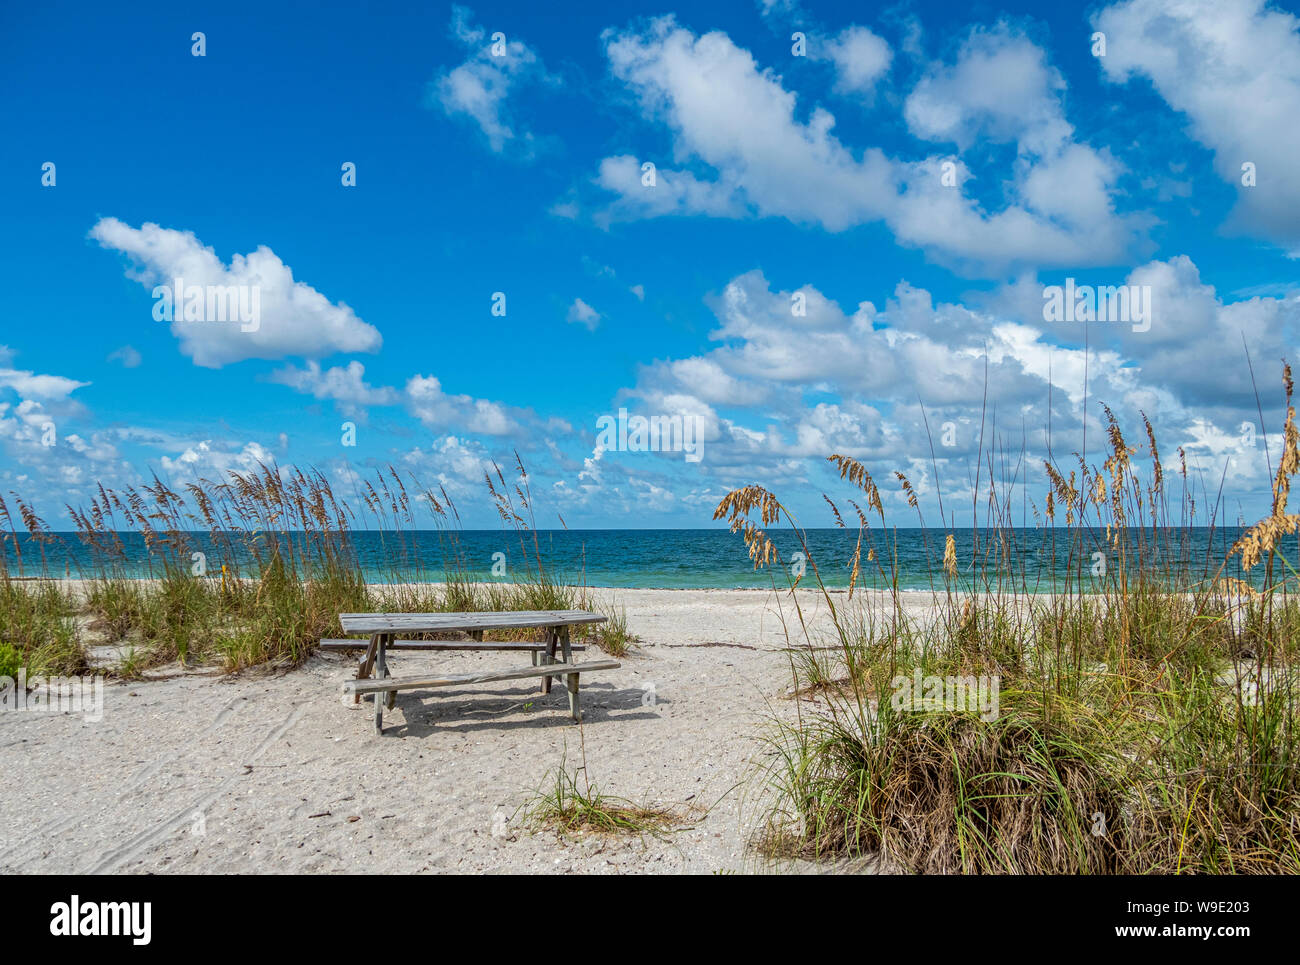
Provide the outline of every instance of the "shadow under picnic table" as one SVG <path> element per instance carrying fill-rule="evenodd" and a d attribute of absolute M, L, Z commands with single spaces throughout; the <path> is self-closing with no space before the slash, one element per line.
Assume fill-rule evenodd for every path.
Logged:
<path fill-rule="evenodd" d="M 385 719 L 385 736 L 426 737 L 441 732 L 509 731 L 524 728 L 577 728 L 577 724 L 569 714 L 566 694 L 560 688 L 548 695 L 539 694 L 536 687 L 516 687 L 489 691 L 466 688 L 453 690 L 446 688 L 398 692 L 394 710 L 402 712 Z M 669 700 L 656 696 L 652 706 L 645 703 L 646 690 L 639 688 L 620 688 L 608 683 L 583 684 L 583 723 L 588 725 L 611 721 L 623 722 L 658 718 L 655 706 L 670 704 Z"/>

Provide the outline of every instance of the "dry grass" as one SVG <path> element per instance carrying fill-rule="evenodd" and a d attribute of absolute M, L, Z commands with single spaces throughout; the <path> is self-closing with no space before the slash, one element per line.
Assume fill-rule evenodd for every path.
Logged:
<path fill-rule="evenodd" d="M 511 581 L 484 583 L 474 581 L 459 540 L 460 512 L 443 487 L 427 488 L 389 465 L 359 483 L 353 501 L 338 496 L 320 471 L 266 465 L 174 488 L 155 476 L 150 485 L 115 490 L 100 486 L 87 506 L 67 507 L 77 538 L 93 559 L 91 571 L 75 574 L 89 583 L 81 599 L 59 589 L 49 570 L 50 547 L 59 539 L 27 500 L 13 494 L 0 504 L 0 566 L 10 559 L 19 573 L 37 571 L 44 579 L 20 580 L 6 568 L 0 572 L 0 635 L 29 671 L 74 673 L 87 669 L 87 645 L 98 642 L 133 646 L 126 674 L 173 661 L 218 663 L 231 671 L 257 666 L 290 667 L 304 660 L 322 637 L 341 635 L 337 614 L 381 610 L 438 611 L 603 608 L 614 618 L 589 636 L 593 642 L 621 655 L 631 640 L 623 615 L 611 600 L 598 604 L 581 581 L 567 580 L 542 558 L 526 471 L 516 456 L 516 478 L 508 481 L 498 466 L 485 480 L 487 493 L 514 545 Z M 388 568 L 380 585 L 368 585 L 353 545 L 353 533 L 361 529 L 379 534 Z M 439 535 L 440 559 L 422 559 L 413 533 L 431 521 Z M 136 579 L 135 560 L 128 558 L 126 534 L 138 534 L 147 553 L 149 582 Z"/>
<path fill-rule="evenodd" d="M 525 824 L 536 830 L 547 830 L 562 836 L 590 834 L 618 835 L 633 834 L 663 838 L 673 831 L 681 829 L 687 820 L 687 810 L 640 805 L 626 799 L 605 794 L 588 776 L 586 763 L 574 770 L 568 770 L 564 758 L 543 784 L 519 809 Z"/>
<path fill-rule="evenodd" d="M 1247 531 L 1226 555 L 1195 558 L 1188 550 L 1197 516 L 1183 453 L 1178 452 L 1182 497 L 1173 502 L 1151 424 L 1143 418 L 1149 462 L 1141 472 L 1118 422 L 1104 406 L 1107 452 L 1100 467 L 1075 454 L 1068 469 L 1050 457 L 1044 467 L 1048 490 L 1042 511 L 1051 529 L 1049 571 L 1056 572 L 1058 546 L 1070 579 L 1049 596 L 1036 594 L 1037 577 L 1018 561 L 1012 479 L 1024 478 L 1017 460 L 985 452 L 987 517 L 973 529 L 974 558 L 963 561 L 950 531 L 930 569 L 939 576 L 940 612 L 927 622 L 909 618 L 896 589 L 883 614 L 852 603 L 858 570 L 873 567 L 880 586 L 898 587 L 895 555 L 876 482 L 863 463 L 841 454 L 829 457 L 856 494 L 846 499 L 825 498 L 837 526 L 856 518 L 857 537 L 848 598 L 828 593 L 802 529 L 775 494 L 754 485 L 723 498 L 714 515 L 742 534 L 756 567 L 773 561 L 771 527 L 784 524 L 794 532 L 831 621 L 829 634 L 811 631 L 796 594 L 788 642 L 795 695 L 815 693 L 819 701 L 771 724 L 764 783 L 775 792 L 761 839 L 770 850 L 819 857 L 878 855 L 897 866 L 923 873 L 1300 873 L 1300 748 L 1297 744 L 1297 570 L 1284 545 L 1300 518 L 1286 513 L 1291 479 L 1300 466 L 1289 368 L 1284 377 L 1287 417 L 1271 515 Z M 1001 695 L 998 713 L 989 719 L 969 708 L 925 709 L 892 701 L 895 679 L 916 669 L 929 676 L 998 675 Z M 920 511 L 914 488 L 897 473 L 910 508 Z M 1103 553 L 1104 573 L 1089 566 Z"/>

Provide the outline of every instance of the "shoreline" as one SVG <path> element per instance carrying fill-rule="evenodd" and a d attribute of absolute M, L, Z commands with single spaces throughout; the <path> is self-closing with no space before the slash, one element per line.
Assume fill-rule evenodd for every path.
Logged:
<path fill-rule="evenodd" d="M 918 597 L 928 595 L 936 601 L 976 599 L 1005 599 L 1018 597 L 1033 599 L 1058 597 L 1103 599 L 1116 591 L 1114 587 L 1086 593 L 1075 588 L 1052 590 L 1029 590 L 1018 588 L 972 590 L 965 587 L 951 589 L 918 587 L 881 588 L 859 585 L 853 589 L 853 597 L 866 596 L 889 597 L 896 593 L 901 596 Z M 694 587 L 674 586 L 635 586 L 582 583 L 560 583 L 564 588 L 617 593 L 703 593 L 790 594 L 791 587 L 707 586 Z M 0 576 L 0 582 L 28 583 L 55 582 L 64 590 L 74 590 L 109 579 L 144 585 L 157 585 L 164 579 L 158 576 L 80 577 L 54 576 Z M 446 581 L 368 581 L 364 584 L 369 588 L 380 590 L 446 587 Z M 506 581 L 475 581 L 467 585 L 477 588 L 528 585 L 525 581 L 514 583 Z M 821 595 L 822 590 L 805 582 L 796 588 L 794 592 Z M 825 586 L 825 593 L 838 596 L 849 596 L 849 587 Z M 220 575 L 199 578 L 220 582 Z M 1184 596 L 1192 597 L 1192 593 L 1182 592 Z"/>

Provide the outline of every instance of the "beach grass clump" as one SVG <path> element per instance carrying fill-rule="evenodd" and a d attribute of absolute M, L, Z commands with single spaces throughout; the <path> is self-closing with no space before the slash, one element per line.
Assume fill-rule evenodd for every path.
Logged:
<path fill-rule="evenodd" d="M 583 602 L 583 608 L 598 612 L 606 618 L 603 623 L 581 625 L 575 628 L 576 639 L 589 642 L 600 648 L 604 652 L 615 657 L 626 657 L 638 638 L 630 631 L 625 608 L 613 599 L 600 599 L 590 595 Z"/>
<path fill-rule="evenodd" d="M 1286 512 L 1291 478 L 1300 468 L 1300 448 L 1289 367 L 1284 374 L 1286 419 L 1270 514 L 1228 547 L 1209 539 L 1199 557 L 1189 551 L 1199 506 L 1209 505 L 1211 529 L 1219 511 L 1214 498 L 1193 499 L 1183 452 L 1178 453 L 1182 496 L 1173 501 L 1153 430 L 1144 418 L 1148 463 L 1140 468 L 1113 413 L 1103 405 L 1107 445 L 1101 466 L 1073 454 L 1070 465 L 1046 461 L 1048 556 L 1034 571 L 1017 553 L 1015 486 L 991 472 L 999 462 L 1021 472 L 1014 459 L 988 454 L 987 515 L 972 527 L 970 559 L 961 559 L 951 530 L 925 536 L 936 581 L 934 610 L 910 611 L 901 595 L 880 488 L 864 464 L 843 454 L 829 457 L 854 493 L 827 501 L 837 526 L 858 528 L 847 595 L 828 592 L 802 528 L 775 494 L 753 485 L 725 495 L 714 515 L 742 535 L 756 567 L 773 562 L 772 528 L 788 525 L 808 562 L 802 585 L 816 593 L 830 620 L 814 629 L 798 593 L 790 592 L 795 618 L 786 623 L 795 711 L 773 716 L 762 774 L 771 793 L 758 841 L 770 853 L 828 858 L 872 856 L 917 873 L 1295 873 L 1300 870 L 1296 563 L 1300 518 Z M 955 698 L 915 700 L 916 681 L 967 682 Z M 909 505 L 921 516 L 916 492 L 903 474 L 896 474 Z M 883 593 L 854 597 L 868 570 Z"/>
<path fill-rule="evenodd" d="M 525 823 L 535 829 L 552 831 L 563 837 L 590 833 L 611 835 L 630 834 L 663 837 L 682 823 L 682 816 L 669 809 L 640 805 L 628 800 L 603 793 L 599 787 L 588 780 L 585 767 L 569 771 L 563 761 L 547 778 L 542 785 L 519 809 Z"/>
<path fill-rule="evenodd" d="M 106 575 L 91 579 L 85 588 L 85 605 L 93 617 L 91 628 L 102 633 L 109 642 L 126 639 L 132 631 L 140 629 L 144 624 L 146 610 L 150 607 L 152 595 L 148 593 L 141 581 L 128 579 L 118 576 Z"/>
<path fill-rule="evenodd" d="M 212 631 L 219 612 L 218 589 L 208 581 L 196 579 L 187 573 L 167 572 L 145 595 L 137 626 L 144 640 L 149 641 L 152 662 L 159 663 L 201 656 L 202 650 Z"/>
<path fill-rule="evenodd" d="M 1231 676 L 1235 684 L 1225 689 L 1222 677 L 1195 673 L 1174 678 L 1165 700 L 1166 712 L 1152 729 L 1153 749 L 1134 791 L 1142 797 L 1142 806 L 1134 809 L 1134 822 L 1143 846 L 1137 866 L 1165 872 L 1242 873 L 1300 873 L 1300 756 L 1296 744 L 1296 688 L 1291 680 L 1251 680 L 1251 673 Z"/>
<path fill-rule="evenodd" d="M 0 643 L 0 677 L 6 677 L 12 679 L 16 678 L 19 671 L 24 665 L 23 655 L 16 647 L 8 643 Z"/>
<path fill-rule="evenodd" d="M 64 590 L 52 579 L 50 557 L 60 540 L 29 502 L 11 494 L 12 506 L 0 498 L 0 639 L 15 649 L 23 666 L 70 674 L 87 669 L 86 646 L 96 643 L 112 645 L 131 659 L 116 671 L 130 676 L 167 663 L 217 662 L 230 672 L 256 666 L 291 667 L 306 659 L 322 637 L 341 635 L 338 613 L 397 610 L 409 612 L 588 609 L 596 603 L 579 575 L 562 572 L 547 559 L 547 546 L 536 525 L 527 471 L 516 455 L 516 478 L 508 479 L 498 466 L 484 476 L 488 496 L 504 527 L 509 558 L 507 579 L 482 580 L 470 565 L 460 540 L 461 514 L 444 487 L 428 488 L 389 465 L 358 481 L 353 502 L 338 496 L 321 471 L 266 465 L 174 486 L 154 476 L 149 484 L 115 490 L 98 485 L 87 505 L 67 508 L 76 536 L 92 562 L 78 590 Z M 360 529 L 372 533 L 380 543 L 379 559 L 364 568 L 352 540 Z M 437 534 L 438 559 L 424 559 L 420 549 L 428 522 Z M 603 632 L 611 647 L 626 646 L 626 619 Z M 144 544 L 145 573 L 127 545 Z M 509 637 L 530 640 L 535 631 L 518 630 Z"/>
<path fill-rule="evenodd" d="M 6 661 L 26 668 L 29 674 L 77 674 L 87 667 L 87 655 L 81 630 L 73 614 L 75 604 L 70 595 L 56 583 L 48 580 L 20 581 L 0 575 L 0 642 L 8 647 Z"/>
<path fill-rule="evenodd" d="M 782 754 L 778 781 L 783 801 L 796 803 L 796 813 L 770 816 L 767 849 L 807 857 L 882 854 L 915 873 L 1104 873 L 1118 871 L 1121 845 L 1116 834 L 1093 834 L 1105 814 L 1118 814 L 1124 801 L 1124 765 L 1093 732 L 1100 724 L 1090 715 L 1020 713 L 1012 711 L 989 723 L 969 714 L 886 713 L 855 722 L 832 718 L 818 719 L 790 729 L 777 744 Z"/>

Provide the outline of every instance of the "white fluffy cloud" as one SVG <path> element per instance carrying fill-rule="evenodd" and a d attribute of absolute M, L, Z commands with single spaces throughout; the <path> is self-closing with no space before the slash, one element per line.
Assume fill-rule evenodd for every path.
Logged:
<path fill-rule="evenodd" d="M 465 394 L 446 393 L 438 377 L 420 374 L 410 377 L 402 389 L 366 382 L 364 365 L 354 360 L 345 366 L 324 368 L 314 361 L 303 367 L 287 366 L 270 374 L 269 381 L 284 385 L 314 398 L 333 402 L 340 412 L 350 418 L 365 419 L 371 407 L 400 405 L 427 428 L 439 431 L 524 439 L 531 435 L 539 438 L 570 431 L 568 424 L 558 419 L 542 420 L 531 410 Z"/>
<path fill-rule="evenodd" d="M 1047 63 L 1046 53 L 1029 39 L 1003 26 L 990 30 L 976 29 L 964 42 L 953 64 L 933 63 L 904 102 L 904 117 L 913 133 L 929 141 L 953 141 L 964 150 L 981 137 L 1001 142 L 1018 142 L 1023 152 L 1041 155 L 1055 152 L 1074 132 L 1064 117 L 1059 97 L 1066 87 L 1063 77 Z"/>
<path fill-rule="evenodd" d="M 776 291 L 759 271 L 738 276 L 708 302 L 719 322 L 711 337 L 721 344 L 706 354 L 648 364 L 625 395 L 640 411 L 651 414 L 697 413 L 706 425 L 703 472 L 731 474 L 750 469 L 766 480 L 836 450 L 866 458 L 878 469 L 894 470 L 918 460 L 928 474 L 932 443 L 945 485 L 963 484 L 969 460 L 983 446 L 1027 451 L 1032 462 L 1046 453 L 1050 421 L 1052 449 L 1060 459 L 1084 448 L 1086 415 L 1088 452 L 1096 453 L 1103 438 L 1096 400 L 1106 401 L 1131 431 L 1140 429 L 1141 412 L 1151 418 L 1167 454 L 1184 445 L 1190 456 L 1220 457 L 1224 445 L 1235 446 L 1230 476 L 1246 485 L 1261 482 L 1259 453 L 1239 451 L 1241 423 L 1258 421 L 1244 351 L 1232 348 L 1247 340 L 1265 399 L 1276 395 L 1277 357 L 1291 353 L 1300 333 L 1300 301 L 1259 297 L 1225 303 L 1185 256 L 1142 265 L 1124 279 L 1127 284 L 1150 286 L 1154 314 L 1149 332 L 1133 332 L 1130 325 L 1093 324 L 1086 336 L 1082 324 L 1042 322 L 1042 284 L 1025 280 L 993 298 L 989 310 L 935 301 L 928 292 L 902 281 L 881 308 L 865 301 L 850 313 L 809 285 L 795 291 Z M 1208 378 L 1203 360 L 1239 357 Z M 952 445 L 940 445 L 946 426 L 951 426 Z M 791 313 L 799 295 L 807 314 Z M 1014 305 L 1021 321 L 997 308 Z M 1266 401 L 1266 419 L 1276 416 Z"/>
<path fill-rule="evenodd" d="M 1108 195 L 1119 172 L 1112 159 L 1072 140 L 1060 107 L 1058 79 L 1037 47 L 1006 29 L 973 35 L 954 66 L 934 66 L 909 102 L 909 122 L 922 136 L 964 144 L 981 129 L 1019 142 L 1023 149 L 1010 202 L 990 213 L 962 189 L 970 174 L 962 165 L 957 186 L 944 185 L 941 155 L 910 162 L 889 157 L 876 147 L 853 151 L 834 135 L 835 116 L 817 106 L 803 122 L 796 115 L 796 96 L 721 31 L 697 36 L 665 16 L 642 28 L 605 32 L 606 53 L 614 76 L 636 93 L 644 116 L 663 123 L 673 132 L 675 161 L 710 169 L 709 177 L 686 170 L 665 173 L 662 188 L 645 186 L 637 160 L 623 156 L 605 159 L 596 182 L 619 196 L 608 213 L 613 217 L 688 214 L 777 216 L 838 231 L 868 222 L 884 220 L 901 242 L 922 247 L 944 259 L 983 265 L 1104 263 L 1122 255 L 1133 240 L 1133 226 L 1117 215 Z M 1033 85 L 1029 93 L 1018 92 L 1009 106 L 973 95 L 951 102 L 968 73 L 998 77 L 1004 65 L 1018 81 Z M 1017 113 L 1028 104 L 1033 112 L 1025 119 Z"/>
<path fill-rule="evenodd" d="M 520 432 L 521 426 L 506 407 L 499 403 L 462 394 L 448 394 L 443 391 L 440 380 L 432 376 L 417 375 L 408 380 L 405 391 L 407 409 L 427 427 L 437 429 L 462 428 L 471 432 L 493 436 L 505 436 Z"/>
<path fill-rule="evenodd" d="M 137 267 L 127 274 L 151 290 L 157 285 L 173 286 L 173 278 L 182 278 L 184 286 L 212 286 L 257 292 L 261 315 L 255 327 L 235 321 L 185 321 L 178 310 L 170 324 L 183 352 L 201 367 L 214 368 L 249 358 L 278 359 L 292 356 L 318 358 L 335 353 L 375 352 L 383 342 L 379 330 L 361 320 L 344 302 L 335 303 L 307 284 L 295 280 L 292 271 L 272 250 L 262 245 L 247 255 L 234 254 L 228 266 L 191 232 L 168 229 L 149 222 L 136 229 L 112 217 L 99 220 L 89 234 L 102 246 L 127 254 Z M 141 311 L 141 319 L 154 317 Z"/>
<path fill-rule="evenodd" d="M 435 483 L 454 496 L 469 495 L 481 496 L 484 475 L 493 472 L 494 464 L 491 454 L 479 441 L 451 435 L 437 437 L 425 448 L 416 447 L 402 455 L 405 468 L 425 487 L 433 487 Z"/>
<path fill-rule="evenodd" d="M 807 125 L 794 119 L 796 96 L 783 88 L 775 75 L 761 71 L 749 52 L 734 45 L 727 35 L 716 31 L 697 37 L 670 18 L 659 18 L 643 31 L 606 32 L 606 52 L 614 75 L 638 94 L 646 116 L 663 121 L 675 133 L 678 159 L 696 158 L 719 172 L 713 191 L 701 195 L 713 204 L 738 190 L 759 213 L 819 222 L 836 231 L 882 213 L 893 194 L 891 164 L 877 151 L 857 159 L 829 133 L 835 121 L 825 110 L 816 109 Z M 662 205 L 646 193 L 637 195 L 651 215 Z"/>
<path fill-rule="evenodd" d="M 9 389 L 21 397 L 42 400 L 48 402 L 57 402 L 67 399 L 74 390 L 91 384 L 62 376 L 36 373 L 29 370 L 22 370 L 11 367 L 16 353 L 8 346 L 0 345 L 0 389 Z"/>
<path fill-rule="evenodd" d="M 595 184 L 619 197 L 602 214 L 600 220 L 605 222 L 674 215 L 702 215 L 731 218 L 741 217 L 747 212 L 737 184 L 722 177 L 715 181 L 700 180 L 688 171 L 655 167 L 651 179 L 643 161 L 628 154 L 604 158 L 599 165 Z"/>
<path fill-rule="evenodd" d="M 453 36 L 468 53 L 467 59 L 459 66 L 441 73 L 431 86 L 431 99 L 449 116 L 464 116 L 477 123 L 493 152 L 502 153 L 509 148 L 514 155 L 526 157 L 532 153 L 535 137 L 513 118 L 508 103 L 511 91 L 527 80 L 542 83 L 554 83 L 534 51 L 521 41 L 508 38 L 498 44 L 483 27 L 471 24 L 471 10 L 453 5 L 451 31 Z"/>
<path fill-rule="evenodd" d="M 1277 367 L 1281 358 L 1295 359 L 1300 333 L 1300 303 L 1295 298 L 1253 297 L 1226 303 L 1212 286 L 1203 281 L 1198 268 L 1186 255 L 1135 268 L 1126 279 L 1128 285 L 1150 286 L 1152 324 L 1149 332 L 1125 334 L 1122 327 L 1111 335 L 1109 342 L 1140 367 L 1144 381 L 1167 389 L 1189 406 L 1225 406 L 1259 421 L 1253 411 L 1256 390 L 1267 396 L 1276 386 Z M 1246 359 L 1247 347 L 1256 369 L 1254 383 Z"/>
<path fill-rule="evenodd" d="M 76 432 L 68 432 L 61 419 L 50 409 L 33 399 L 22 399 L 17 404 L 0 400 L 0 450 L 7 458 L 0 465 L 0 480 L 29 497 L 40 496 L 43 510 L 49 511 L 48 490 L 52 488 L 60 497 L 69 498 L 80 488 L 92 484 L 102 475 L 127 469 L 111 439 L 105 433 L 92 433 L 88 438 Z"/>
<path fill-rule="evenodd" d="M 341 412 L 351 417 L 364 417 L 368 408 L 377 405 L 393 405 L 399 401 L 399 394 L 392 387 L 373 387 L 364 380 L 364 366 L 355 360 L 346 365 L 323 370 L 318 362 L 311 361 L 304 368 L 286 367 L 271 374 L 270 381 L 285 385 L 317 398 L 334 402 Z"/>
<path fill-rule="evenodd" d="M 568 322 L 582 325 L 590 331 L 594 331 L 599 325 L 602 320 L 602 315 L 585 301 L 579 297 L 570 306 L 566 316 Z"/>
<path fill-rule="evenodd" d="M 198 477 L 217 478 L 228 472 L 253 472 L 263 465 L 269 467 L 275 464 L 274 454 L 259 443 L 253 441 L 242 444 L 208 440 L 194 442 L 174 457 L 164 456 L 159 459 L 163 470 L 188 480 Z"/>
<path fill-rule="evenodd" d="M 1091 21 L 1107 38 L 1106 56 L 1098 59 L 1107 78 L 1117 83 L 1143 76 L 1171 107 L 1189 117 L 1191 134 L 1215 152 L 1215 166 L 1221 177 L 1237 189 L 1238 201 L 1233 226 L 1267 238 L 1293 250 L 1300 247 L 1300 123 L 1300 21 L 1292 14 L 1267 6 L 1263 0 L 1130 0 L 1098 10 Z M 1242 185 L 1243 165 L 1255 164 L 1257 183 L 1253 188 Z"/>
<path fill-rule="evenodd" d="M 58 375 L 38 374 L 31 371 L 8 368 L 0 368 L 0 387 L 11 389 L 24 398 L 48 400 L 64 400 L 75 390 L 90 384 Z"/>
<path fill-rule="evenodd" d="M 836 90 L 868 97 L 873 94 L 877 84 L 889 69 L 892 61 L 892 51 L 887 42 L 868 28 L 854 25 L 846 28 L 824 44 L 825 55 L 836 67 Z"/>

